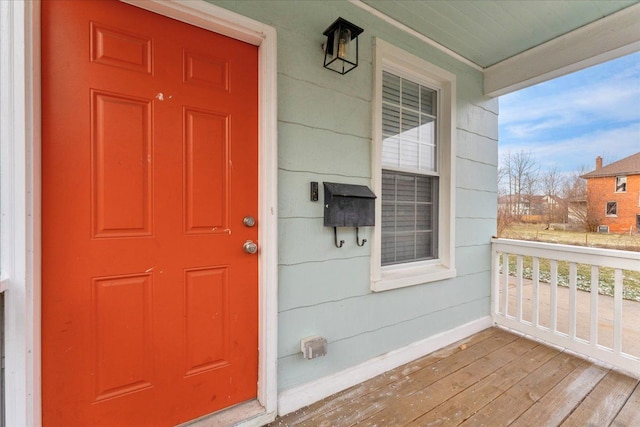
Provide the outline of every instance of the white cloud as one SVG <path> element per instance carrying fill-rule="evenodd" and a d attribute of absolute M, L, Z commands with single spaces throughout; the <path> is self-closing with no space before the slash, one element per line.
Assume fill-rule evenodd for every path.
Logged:
<path fill-rule="evenodd" d="M 501 157 L 506 150 L 530 152 L 543 169 L 554 164 L 562 171 L 576 170 L 583 166 L 593 169 L 596 155 L 604 156 L 606 164 L 640 151 L 640 52 L 620 59 L 514 93 L 500 98 L 499 134 Z"/>
<path fill-rule="evenodd" d="M 567 126 L 587 126 L 601 122 L 626 122 L 640 119 L 640 59 L 631 67 L 617 67 L 614 74 L 603 73 L 599 79 L 594 71 L 585 75 L 576 74 L 501 97 L 500 102 L 500 125 L 504 135 L 512 135 L 521 138 L 536 138 L 539 133 Z"/>
<path fill-rule="evenodd" d="M 579 136 L 553 141 L 532 141 L 515 146 L 505 148 L 520 151 L 529 152 L 543 170 L 552 165 L 556 165 L 563 171 L 574 171 L 583 166 L 593 170 L 596 156 L 602 156 L 606 164 L 610 163 L 640 151 L 640 122 L 628 126 L 606 130 L 600 130 Z"/>

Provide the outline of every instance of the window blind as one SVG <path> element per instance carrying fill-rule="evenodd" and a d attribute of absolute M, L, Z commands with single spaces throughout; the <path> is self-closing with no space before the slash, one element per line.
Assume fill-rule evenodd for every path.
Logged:
<path fill-rule="evenodd" d="M 439 180 L 437 166 L 437 91 L 388 72 L 383 72 L 382 111 L 382 217 L 381 232 L 382 242 L 381 265 L 404 263 L 437 258 L 437 221 Z"/>
<path fill-rule="evenodd" d="M 437 204 L 438 177 L 413 175 L 387 170 L 383 170 L 382 179 L 382 265 L 394 264 L 422 260 L 432 259 L 437 257 L 436 237 L 437 233 Z"/>

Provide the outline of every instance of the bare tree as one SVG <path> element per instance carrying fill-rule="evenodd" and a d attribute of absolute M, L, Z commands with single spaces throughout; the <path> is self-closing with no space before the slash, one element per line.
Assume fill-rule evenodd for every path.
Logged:
<path fill-rule="evenodd" d="M 552 222 L 564 221 L 566 206 L 561 200 L 559 196 L 564 179 L 559 171 L 557 166 L 554 165 L 546 170 L 542 175 L 541 184 L 544 195 L 546 199 L 545 207 L 543 215 L 546 224 L 548 228 Z"/>
<path fill-rule="evenodd" d="M 562 187 L 562 194 L 568 205 L 568 221 L 574 223 L 579 224 L 583 227 L 585 231 L 595 231 L 601 220 L 600 216 L 593 207 L 593 203 L 588 203 L 587 192 L 587 187 L 586 180 L 580 177 L 591 170 L 585 166 L 582 166 L 579 171 L 575 172 L 572 176 L 566 179 Z"/>
<path fill-rule="evenodd" d="M 539 171 L 539 167 L 533 158 L 530 152 L 521 151 L 516 153 L 507 152 L 503 159 L 503 165 L 508 192 L 509 200 L 509 209 L 517 218 L 521 218 L 526 211 L 526 206 L 531 204 L 531 196 L 535 193 L 538 186 Z"/>

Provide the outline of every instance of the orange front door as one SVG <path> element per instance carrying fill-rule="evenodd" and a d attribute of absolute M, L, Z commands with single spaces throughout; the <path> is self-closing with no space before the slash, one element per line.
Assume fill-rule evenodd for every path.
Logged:
<path fill-rule="evenodd" d="M 117 1 L 46 1 L 42 2 L 42 374 L 43 421 L 45 426 L 172 426 L 256 397 L 258 353 L 257 256 L 243 252 L 243 243 L 257 240 L 257 227 L 243 224 L 244 216 L 257 217 L 257 48 Z"/>

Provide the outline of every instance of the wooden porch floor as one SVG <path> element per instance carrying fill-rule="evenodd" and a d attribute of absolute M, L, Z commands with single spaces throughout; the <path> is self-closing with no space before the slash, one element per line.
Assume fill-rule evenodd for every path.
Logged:
<path fill-rule="evenodd" d="M 396 426 L 485 426 L 489 427 L 512 426 L 604 426 L 629 427 L 640 426 L 640 388 L 638 379 L 627 376 L 562 351 L 496 328 L 490 328 L 471 337 L 381 375 L 310 406 L 275 420 L 270 427 L 297 426 L 332 427 L 363 426 L 391 427 Z"/>

